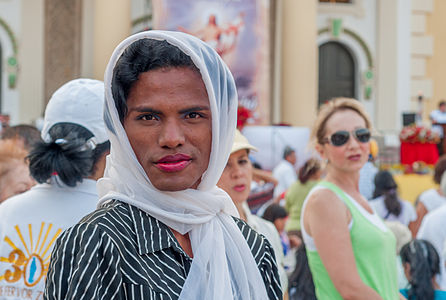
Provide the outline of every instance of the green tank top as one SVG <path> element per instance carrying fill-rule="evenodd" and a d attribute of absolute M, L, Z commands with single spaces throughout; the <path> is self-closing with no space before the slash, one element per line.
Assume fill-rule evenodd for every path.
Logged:
<path fill-rule="evenodd" d="M 399 296 L 397 280 L 396 257 L 396 241 L 394 235 L 390 230 L 384 231 L 379 228 L 364 216 L 362 214 L 348 196 L 337 186 L 324 180 L 317 185 L 327 188 L 334 192 L 347 206 L 351 213 L 353 222 L 350 234 L 355 260 L 360 277 L 365 284 L 372 288 L 385 300 L 398 300 Z M 325 268 L 317 251 L 311 251 L 307 249 L 307 255 L 315 286 L 317 298 L 320 300 L 328 300 L 343 299 L 336 289 Z"/>

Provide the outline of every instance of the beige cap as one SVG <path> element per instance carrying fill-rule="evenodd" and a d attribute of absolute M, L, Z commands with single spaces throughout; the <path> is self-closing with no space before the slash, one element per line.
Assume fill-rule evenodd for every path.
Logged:
<path fill-rule="evenodd" d="M 231 154 L 240 150 L 244 149 L 258 151 L 258 149 L 250 144 L 246 137 L 242 135 L 238 129 L 236 129 L 234 140 L 234 142 L 231 150 Z"/>

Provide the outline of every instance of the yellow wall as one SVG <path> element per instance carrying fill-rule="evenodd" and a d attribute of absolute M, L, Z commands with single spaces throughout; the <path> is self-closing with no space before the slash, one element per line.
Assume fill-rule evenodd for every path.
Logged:
<path fill-rule="evenodd" d="M 19 123 L 26 123 L 30 124 L 42 115 L 45 101 L 44 96 L 44 67 L 43 63 L 44 59 L 44 0 L 23 0 L 22 5 L 21 32 L 19 44 L 19 61 L 20 65 L 18 83 L 20 98 Z"/>
<path fill-rule="evenodd" d="M 281 53 L 281 121 L 296 126 L 311 126 L 315 118 L 317 106 L 317 89 L 318 79 L 317 75 L 318 65 L 317 30 L 316 22 L 317 18 L 317 5 L 318 1 L 310 0 L 283 0 L 281 7 L 282 48 Z"/>
<path fill-rule="evenodd" d="M 101 80 L 103 80 L 105 69 L 113 51 L 118 44 L 131 33 L 131 0 L 95 0 L 94 31 L 94 78 Z"/>
<path fill-rule="evenodd" d="M 426 34 L 433 36 L 434 42 L 433 56 L 427 59 L 426 70 L 426 77 L 432 79 L 433 83 L 433 93 L 432 100 L 425 103 L 424 115 L 425 119 L 431 111 L 437 108 L 440 100 L 445 99 L 446 101 L 446 83 L 445 85 L 446 77 L 446 20 L 445 16 L 446 12 L 446 1 L 442 0 L 435 0 L 433 12 L 427 16 L 427 23 Z"/>

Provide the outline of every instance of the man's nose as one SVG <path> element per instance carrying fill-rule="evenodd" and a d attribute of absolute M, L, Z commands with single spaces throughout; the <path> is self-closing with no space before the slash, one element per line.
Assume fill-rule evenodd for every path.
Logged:
<path fill-rule="evenodd" d="M 174 120 L 166 120 L 162 126 L 161 132 L 159 138 L 159 143 L 161 147 L 170 148 L 175 148 L 180 146 L 184 144 L 185 140 L 184 132 L 183 131 L 178 121 Z"/>

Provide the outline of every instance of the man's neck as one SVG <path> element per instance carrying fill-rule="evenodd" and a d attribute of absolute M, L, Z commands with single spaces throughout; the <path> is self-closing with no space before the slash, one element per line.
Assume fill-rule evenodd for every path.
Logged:
<path fill-rule="evenodd" d="M 174 235 L 181 247 L 184 251 L 189 257 L 193 258 L 193 253 L 189 236 L 189 234 L 187 233 L 183 235 L 171 228 L 170 229 Z"/>

